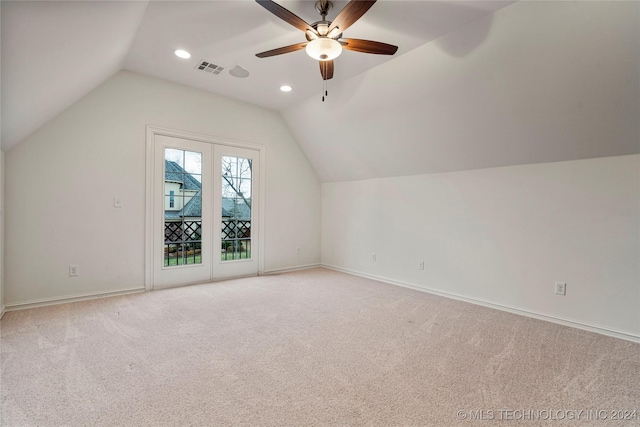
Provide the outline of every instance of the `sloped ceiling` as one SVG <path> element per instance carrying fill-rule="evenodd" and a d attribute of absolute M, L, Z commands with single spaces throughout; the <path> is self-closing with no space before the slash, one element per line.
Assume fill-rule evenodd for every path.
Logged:
<path fill-rule="evenodd" d="M 283 115 L 323 182 L 422 174 L 640 153 L 640 2 L 519 2 L 475 21 L 464 27 L 367 72 L 330 87 L 331 95 L 325 103 L 312 98 L 284 111 Z"/>
<path fill-rule="evenodd" d="M 161 78 L 277 110 L 292 106 L 321 91 L 322 87 L 318 64 L 302 51 L 265 59 L 255 58 L 257 52 L 304 41 L 303 33 L 278 19 L 252 0 L 166 1 L 58 1 L 4 1 L 0 2 L 2 39 L 2 148 L 7 150 L 119 70 L 124 69 Z M 400 45 L 399 52 L 393 57 L 346 52 L 336 60 L 335 82 L 360 74 L 508 4 L 503 1 L 447 1 L 441 2 L 380 0 L 369 12 L 348 30 L 348 37 L 377 40 Z M 314 22 L 320 18 L 314 7 L 315 1 L 278 1 L 308 22 Z M 226 69 L 216 77 L 195 69 L 201 60 L 210 61 Z M 234 78 L 227 71 L 238 65 L 249 71 L 250 77 L 243 79 Z M 188 60 L 181 60 L 172 55 L 176 48 L 186 49 L 194 55 Z M 336 1 L 328 19 L 333 19 L 348 1 Z M 293 92 L 285 94 L 278 90 L 283 83 L 294 87 Z"/>
<path fill-rule="evenodd" d="M 327 102 L 320 101 L 322 85 L 317 64 L 302 51 L 259 60 L 254 53 L 302 41 L 302 33 L 281 21 L 251 0 L 215 1 L 1 1 L 2 146 L 6 151 L 121 69 L 139 72 L 280 111 L 323 182 L 436 172 L 634 153 L 640 151 L 640 116 L 639 38 L 640 2 L 584 2 L 420 1 L 380 0 L 344 36 L 383 41 L 401 46 L 394 57 L 345 52 L 336 61 L 336 76 L 329 82 Z M 283 1 L 277 1 L 310 23 L 318 19 L 313 1 Z M 226 68 L 218 77 L 195 70 L 202 59 Z M 250 71 L 247 79 L 234 78 L 227 72 L 236 65 Z M 180 60 L 172 54 L 176 48 L 189 49 L 192 59 Z M 347 1 L 336 1 L 329 19 L 333 19 Z M 294 91 L 286 94 L 277 90 L 281 84 L 293 85 Z"/>
<path fill-rule="evenodd" d="M 147 1 L 120 2 L 96 1 L 1 1 L 1 78 L 2 148 L 6 150 L 10 148 L 121 69 L 146 9 Z"/>

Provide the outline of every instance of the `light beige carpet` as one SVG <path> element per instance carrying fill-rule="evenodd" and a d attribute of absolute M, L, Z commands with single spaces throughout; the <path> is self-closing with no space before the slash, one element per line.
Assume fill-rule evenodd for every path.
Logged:
<path fill-rule="evenodd" d="M 369 425 L 390 426 L 553 425 L 640 426 L 640 414 L 629 420 L 615 421 L 611 418 L 640 410 L 640 345 L 323 269 L 286 273 L 7 313 L 1 321 L 2 424 L 9 426 L 181 426 L 185 425 L 212 426 L 252 425 L 259 426 Z"/>

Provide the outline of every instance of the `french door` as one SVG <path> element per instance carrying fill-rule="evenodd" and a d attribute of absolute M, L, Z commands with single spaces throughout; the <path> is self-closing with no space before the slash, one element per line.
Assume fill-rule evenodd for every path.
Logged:
<path fill-rule="evenodd" d="M 214 145 L 214 197 L 215 201 L 213 215 L 214 224 L 213 273 L 213 279 L 244 276 L 258 273 L 259 268 L 258 255 L 257 213 L 259 209 L 258 180 L 260 173 L 259 153 L 254 150 L 220 145 Z"/>
<path fill-rule="evenodd" d="M 152 236 L 153 268 L 150 289 L 205 282 L 226 278 L 254 275 L 259 272 L 259 202 L 260 152 L 256 150 L 174 136 L 154 133 L 148 149 L 153 159 L 151 201 L 153 215 Z"/>

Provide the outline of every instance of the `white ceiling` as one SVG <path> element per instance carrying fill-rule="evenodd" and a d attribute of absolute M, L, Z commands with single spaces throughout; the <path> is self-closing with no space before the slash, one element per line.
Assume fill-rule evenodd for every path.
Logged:
<path fill-rule="evenodd" d="M 259 52 L 304 41 L 304 33 L 275 17 L 253 0 L 213 1 L 6 1 L 1 2 L 2 26 L 2 147 L 7 150 L 112 75 L 121 69 L 139 72 L 277 110 L 289 107 L 313 95 L 320 96 L 322 85 L 318 64 L 301 51 L 275 57 L 260 59 L 254 56 Z M 375 40 L 398 45 L 399 49 L 394 58 L 508 4 L 503 1 L 406 1 L 380 0 L 361 19 L 345 32 L 345 37 Z M 366 71 L 393 58 L 346 51 L 337 60 L 333 84 Z M 279 1 L 279 3 L 310 23 L 320 19 L 312 1 Z M 226 69 L 217 77 L 195 69 L 200 60 L 210 61 Z M 237 65 L 249 71 L 250 77 L 242 79 L 231 76 L 228 71 Z M 192 59 L 180 60 L 173 53 L 179 47 L 192 53 Z M 337 0 L 328 18 L 332 20 L 347 2 Z M 278 89 L 284 83 L 295 89 L 286 95 Z"/>
<path fill-rule="evenodd" d="M 324 105 L 316 98 L 308 99 L 281 113 L 323 182 L 424 174 L 546 162 L 564 161 L 640 153 L 640 2 L 570 1 L 549 2 L 521 1 L 482 18 L 382 65 L 333 86 L 333 94 Z"/>
<path fill-rule="evenodd" d="M 268 58 L 256 58 L 255 53 L 306 41 L 304 33 L 276 17 L 253 1 L 177 2 L 150 2 L 124 66 L 125 69 L 151 75 L 278 110 L 291 106 L 313 95 L 321 94 L 322 84 L 318 63 L 307 56 L 304 50 Z M 429 1 L 381 1 L 376 3 L 362 18 L 346 31 L 344 37 L 367 39 L 385 42 L 399 46 L 396 57 L 507 4 L 500 1 L 433 2 Z M 346 51 L 335 62 L 335 83 L 366 71 L 393 58 Z M 310 23 L 320 20 L 320 16 L 315 10 L 313 1 L 278 1 L 283 6 Z M 225 71 L 217 77 L 195 70 L 201 59 L 225 67 Z M 179 61 L 170 53 L 177 48 L 184 48 L 193 54 L 191 60 Z M 237 65 L 249 71 L 250 75 L 247 79 L 234 78 L 227 71 Z M 333 19 L 348 1 L 336 1 L 328 19 Z M 285 95 L 278 88 L 284 84 L 292 86 L 295 90 Z"/>
<path fill-rule="evenodd" d="M 2 97 L 1 101 L 2 123 L 2 148 L 6 150 L 10 148 L 121 69 L 145 12 L 146 2 L 56 1 L 2 1 L 0 5 L 1 21 L 1 61 Z"/>
<path fill-rule="evenodd" d="M 121 69 L 135 71 L 279 111 L 323 182 L 439 172 L 635 153 L 640 152 L 640 2 L 542 1 L 476 1 L 380 0 L 343 36 L 384 42 L 400 46 L 393 58 L 346 51 L 336 60 L 335 77 L 329 83 L 328 102 L 321 102 L 322 84 L 318 64 L 302 51 L 264 59 L 254 57 L 259 52 L 304 41 L 303 33 L 272 15 L 253 0 L 211 1 L 1 1 L 2 146 L 6 151 Z M 313 1 L 277 1 L 308 22 L 319 20 Z M 217 77 L 195 69 L 200 60 L 210 61 L 226 69 Z M 248 70 L 251 76 L 241 79 L 227 73 L 236 65 Z M 182 60 L 172 54 L 178 47 L 192 52 L 192 59 Z M 347 1 L 337 1 L 328 19 L 333 19 Z M 290 94 L 278 91 L 282 83 L 294 87 Z"/>

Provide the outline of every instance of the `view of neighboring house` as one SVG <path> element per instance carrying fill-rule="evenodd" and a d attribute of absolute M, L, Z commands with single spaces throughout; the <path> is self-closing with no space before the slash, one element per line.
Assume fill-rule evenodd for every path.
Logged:
<path fill-rule="evenodd" d="M 183 168 L 174 161 L 165 160 L 165 222 L 197 221 L 201 219 L 202 205 L 202 189 L 201 183 Z M 235 198 L 223 197 L 221 207 L 223 220 L 228 219 L 244 220 L 247 221 L 251 219 L 251 208 L 242 199 L 238 200 Z"/>
<path fill-rule="evenodd" d="M 165 222 L 180 222 L 187 219 L 193 221 L 200 220 L 202 208 L 201 201 L 202 195 L 201 183 L 174 161 L 165 160 Z"/>
<path fill-rule="evenodd" d="M 177 163 L 169 160 L 165 160 L 165 195 L 164 210 L 165 232 L 165 253 L 180 252 L 199 245 L 201 238 L 202 214 L 202 183 Z M 222 215 L 221 234 L 223 254 L 229 249 L 247 252 L 251 231 L 251 200 L 241 197 L 223 197 L 221 205 Z"/>

